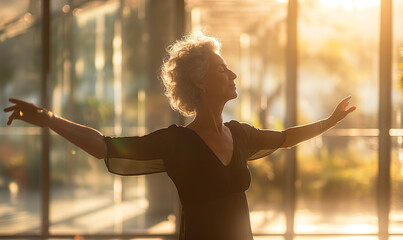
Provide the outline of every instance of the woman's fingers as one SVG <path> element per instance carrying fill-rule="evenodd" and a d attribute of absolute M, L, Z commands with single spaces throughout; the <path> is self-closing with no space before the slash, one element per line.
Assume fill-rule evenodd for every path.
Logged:
<path fill-rule="evenodd" d="M 7 125 L 11 125 L 12 122 L 16 119 L 24 120 L 29 122 L 33 115 L 36 112 L 37 108 L 36 106 L 32 104 L 18 99 L 12 98 L 8 100 L 15 105 L 8 107 L 4 109 L 4 112 L 12 112 L 8 119 Z"/>
<path fill-rule="evenodd" d="M 16 105 L 11 106 L 4 109 L 3 111 L 5 112 L 9 112 L 13 111 L 11 115 L 9 117 L 7 123 L 7 125 L 12 125 L 10 124 L 14 121 L 13 120 L 17 118 L 20 111 L 19 112 L 17 102 L 20 102 L 16 99 L 10 98 L 9 101 L 16 104 Z"/>
<path fill-rule="evenodd" d="M 24 108 L 27 104 L 27 102 L 24 102 L 24 101 L 12 98 L 9 99 L 10 102 L 15 104 L 15 105 L 8 107 L 3 110 L 4 112 L 8 112 Z"/>
<path fill-rule="evenodd" d="M 340 102 L 337 106 L 333 113 L 332 112 L 331 118 L 334 119 L 335 122 L 338 122 L 345 118 L 348 114 L 354 111 L 358 107 L 354 106 L 348 107 L 348 106 L 350 102 L 351 96 L 349 96 L 340 101 Z"/>
<path fill-rule="evenodd" d="M 20 104 L 27 104 L 27 102 L 25 102 L 25 101 L 13 98 L 9 98 L 9 100 L 11 103 Z"/>
<path fill-rule="evenodd" d="M 340 106 L 342 106 L 342 110 L 343 108 L 344 112 L 349 104 L 349 102 L 351 98 L 351 96 L 347 96 L 349 97 L 344 98 L 341 102 Z"/>
<path fill-rule="evenodd" d="M 355 106 L 350 107 L 347 111 L 346 110 L 347 114 L 348 114 L 354 111 L 354 109 L 355 111 L 357 107 Z"/>
<path fill-rule="evenodd" d="M 15 105 L 8 107 L 2 110 L 5 112 L 9 112 L 17 109 L 18 104 L 22 102 L 21 101 L 17 99 L 11 98 L 9 100 L 10 102 L 15 104 Z"/>
<path fill-rule="evenodd" d="M 9 100 L 10 102 L 15 104 L 15 105 L 8 107 L 3 110 L 6 112 L 13 111 L 17 111 L 19 110 L 23 112 L 35 112 L 38 108 L 37 106 L 31 103 L 23 101 L 18 99 L 10 98 Z"/>
<path fill-rule="evenodd" d="M 18 111 L 14 111 L 10 116 L 8 120 L 7 125 L 11 125 L 11 124 L 13 120 L 18 118 L 19 111 L 18 113 Z"/>
<path fill-rule="evenodd" d="M 343 110 L 345 111 L 349 104 L 349 101 L 347 101 L 344 103 Z"/>
<path fill-rule="evenodd" d="M 351 98 L 351 96 L 349 96 L 347 97 L 343 99 L 342 99 L 341 103 L 345 103 L 344 104 L 349 102 L 349 101 Z"/>
<path fill-rule="evenodd" d="M 30 124 L 37 125 L 35 126 L 45 127 L 50 117 L 53 116 L 49 111 L 40 108 L 34 104 L 20 100 L 12 98 L 8 100 L 15 105 L 8 107 L 3 110 L 6 112 L 11 112 L 7 122 L 7 125 L 11 125 L 14 120 L 16 119 L 21 120 Z"/>
<path fill-rule="evenodd" d="M 347 109 L 347 108 L 350 103 L 351 96 L 347 96 L 349 97 L 346 97 L 343 101 L 345 105 L 344 104 L 343 111 L 344 111 L 348 114 L 350 113 L 356 109 L 356 106 L 351 106 L 351 107 Z"/>
<path fill-rule="evenodd" d="M 3 110 L 5 112 L 9 112 L 17 109 L 17 105 L 13 105 L 15 106 L 8 107 Z"/>

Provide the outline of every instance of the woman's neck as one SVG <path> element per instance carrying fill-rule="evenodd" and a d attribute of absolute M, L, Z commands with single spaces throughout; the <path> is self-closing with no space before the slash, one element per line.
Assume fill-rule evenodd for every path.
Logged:
<path fill-rule="evenodd" d="M 215 132 L 221 134 L 223 130 L 223 120 L 222 116 L 223 106 L 218 106 L 214 107 L 210 106 L 199 107 L 196 111 L 196 115 L 194 119 L 188 126 L 189 127 L 198 130 L 208 131 Z"/>

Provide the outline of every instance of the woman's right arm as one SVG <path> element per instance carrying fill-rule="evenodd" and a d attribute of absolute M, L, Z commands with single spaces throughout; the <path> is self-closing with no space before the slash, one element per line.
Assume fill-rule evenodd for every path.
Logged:
<path fill-rule="evenodd" d="M 106 157 L 107 153 L 107 147 L 102 133 L 92 128 L 75 123 L 55 115 L 49 111 L 41 108 L 33 104 L 20 100 L 11 98 L 9 101 L 15 105 L 4 109 L 5 112 L 12 112 L 6 125 L 10 125 L 15 118 L 40 127 L 48 127 L 58 134 L 96 158 L 101 159 Z"/>

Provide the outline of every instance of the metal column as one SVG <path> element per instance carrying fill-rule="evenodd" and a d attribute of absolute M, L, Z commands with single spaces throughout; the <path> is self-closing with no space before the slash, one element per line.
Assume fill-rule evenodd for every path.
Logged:
<path fill-rule="evenodd" d="M 41 221 L 41 233 L 43 239 L 49 236 L 49 226 L 50 182 L 50 156 L 49 152 L 50 148 L 50 136 L 48 128 L 42 128 L 42 152 L 41 195 L 41 214 L 42 212 Z M 50 0 L 44 0 L 42 3 L 42 46 L 42 74 L 41 99 L 41 103 L 44 108 L 49 109 L 49 90 L 50 78 L 49 80 L 50 72 Z"/>
<path fill-rule="evenodd" d="M 297 50 L 298 52 L 297 43 L 297 32 L 298 0 L 289 0 L 288 3 L 287 30 L 286 67 L 286 127 L 296 126 L 297 122 L 297 77 L 298 59 Z M 285 199 L 286 229 L 285 240 L 291 240 L 294 238 L 294 222 L 296 198 L 295 192 L 296 170 L 296 148 L 293 148 L 287 151 L 286 160 L 286 164 Z"/>
<path fill-rule="evenodd" d="M 390 204 L 390 168 L 391 156 L 390 152 L 391 146 L 391 139 L 390 134 L 392 110 L 391 106 L 392 104 L 391 100 L 392 64 L 392 0 L 382 0 L 381 3 L 380 35 L 379 80 L 379 124 L 379 161 L 378 184 L 378 213 L 379 239 L 384 240 L 388 239 L 389 216 Z"/>

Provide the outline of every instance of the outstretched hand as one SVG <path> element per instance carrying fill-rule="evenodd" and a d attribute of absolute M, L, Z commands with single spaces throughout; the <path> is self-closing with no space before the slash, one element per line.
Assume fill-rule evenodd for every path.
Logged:
<path fill-rule="evenodd" d="M 5 108 L 3 112 L 12 112 L 8 120 L 7 125 L 11 125 L 14 119 L 18 119 L 37 126 L 42 127 L 47 127 L 50 119 L 54 115 L 47 110 L 41 108 L 31 103 L 16 99 L 10 97 L 9 101 L 15 105 Z"/>
<path fill-rule="evenodd" d="M 356 106 L 354 106 L 347 108 L 348 107 L 351 96 L 349 96 L 341 101 L 337 106 L 332 114 L 329 118 L 331 121 L 332 122 L 335 124 L 342 120 L 349 114 L 355 110 L 356 110 Z"/>

